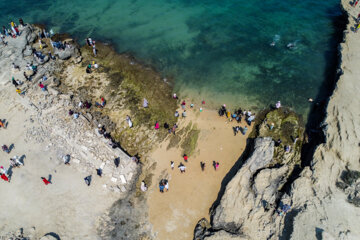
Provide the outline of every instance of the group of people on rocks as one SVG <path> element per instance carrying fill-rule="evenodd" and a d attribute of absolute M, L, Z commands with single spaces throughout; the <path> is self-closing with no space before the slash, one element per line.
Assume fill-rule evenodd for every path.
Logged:
<path fill-rule="evenodd" d="M 1 30 L 0 38 L 6 46 L 5 37 L 10 37 L 15 38 L 19 36 L 20 36 L 21 32 L 20 32 L 16 23 L 12 21 L 8 24 L 10 25 L 10 29 L 6 28 L 7 27 L 3 25 L 2 28 L 2 32 Z M 20 26 L 25 26 L 25 25 L 22 19 L 20 17 L 19 22 Z"/>

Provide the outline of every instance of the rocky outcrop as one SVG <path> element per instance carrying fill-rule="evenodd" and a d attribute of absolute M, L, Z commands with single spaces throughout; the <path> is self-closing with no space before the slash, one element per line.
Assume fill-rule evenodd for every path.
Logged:
<path fill-rule="evenodd" d="M 360 49 L 355 29 L 357 25 L 354 20 L 358 16 L 360 9 L 350 6 L 348 1 L 343 0 L 342 5 L 349 15 L 349 23 L 345 32 L 345 42 L 341 44 L 341 69 L 343 73 L 339 80 L 327 107 L 327 115 L 323 125 L 325 126 L 326 142 L 316 148 L 310 167 L 305 167 L 295 181 L 291 180 L 287 185 L 292 183 L 290 189 L 279 191 L 287 180 L 283 175 L 287 174 L 286 165 L 279 167 L 271 166 L 271 148 L 266 139 L 256 140 L 254 152 L 226 187 L 226 191 L 222 197 L 220 203 L 213 212 L 211 227 L 207 226 L 202 220 L 195 229 L 194 239 L 318 239 L 359 239 L 360 233 L 359 223 L 360 211 L 360 146 L 360 109 L 358 105 L 360 101 L 360 87 L 358 79 L 360 72 L 358 65 L 360 61 Z M 282 163 L 290 164 L 293 160 L 283 158 Z M 259 130 L 265 129 L 263 123 Z"/>
<path fill-rule="evenodd" d="M 360 49 L 358 45 L 358 35 L 354 31 L 356 25 L 354 20 L 360 12 L 360 8 L 353 8 L 348 1 L 343 0 L 342 5 L 349 15 L 349 23 L 345 32 L 345 41 L 341 45 L 341 68 L 343 73 L 338 82 L 327 108 L 326 127 L 326 143 L 321 145 L 317 148 L 312 161 L 312 168 L 306 170 L 307 174 L 296 180 L 292 187 L 292 196 L 293 205 L 300 210 L 293 220 L 293 231 L 287 235 L 293 239 L 359 239 L 360 231 L 358 220 L 360 216 L 360 209 L 357 204 L 359 200 L 358 192 L 360 187 L 359 175 L 360 165 L 359 157 L 360 153 L 359 143 L 360 129 L 360 109 L 358 104 L 360 100 L 359 92 L 360 88 L 358 77 L 360 72 L 358 65 L 360 58 Z"/>
<path fill-rule="evenodd" d="M 255 235 L 257 239 L 266 239 L 276 233 L 274 222 L 280 222 L 282 218 L 278 218 L 274 215 L 278 192 L 285 182 L 288 170 L 288 166 L 284 165 L 277 167 L 269 167 L 273 160 L 274 152 L 274 141 L 269 137 L 265 138 L 256 138 L 253 153 L 228 184 L 219 204 L 212 213 L 212 226 L 210 232 L 198 227 L 198 231 L 204 232 L 198 235 L 197 239 L 252 239 Z"/>

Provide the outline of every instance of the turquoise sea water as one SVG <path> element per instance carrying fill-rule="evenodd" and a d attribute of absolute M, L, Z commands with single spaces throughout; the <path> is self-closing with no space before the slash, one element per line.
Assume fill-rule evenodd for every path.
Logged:
<path fill-rule="evenodd" d="M 332 38 L 336 31 L 334 22 L 341 12 L 338 0 L 319 1 L 315 0 L 293 0 L 289 1 L 277 0 L 210 0 L 206 1 L 172 0 L 120 0 L 64 1 L 51 0 L 36 1 L 28 0 L 8 1 L 0 0 L 0 23 L 6 24 L 12 19 L 23 18 L 25 22 L 45 23 L 57 32 L 68 32 L 81 40 L 90 35 L 93 39 L 111 42 L 119 52 L 130 52 L 143 61 L 153 65 L 166 77 L 175 79 L 175 90 L 206 101 L 215 105 L 225 103 L 233 106 L 237 105 L 253 109 L 266 106 L 278 100 L 306 116 L 310 107 L 307 97 L 317 98 L 321 84 L 326 80 L 327 62 L 336 57 L 336 45 Z M 295 43 L 296 47 L 290 50 L 286 47 L 288 43 Z M 277 45 L 269 46 L 274 39 Z"/>

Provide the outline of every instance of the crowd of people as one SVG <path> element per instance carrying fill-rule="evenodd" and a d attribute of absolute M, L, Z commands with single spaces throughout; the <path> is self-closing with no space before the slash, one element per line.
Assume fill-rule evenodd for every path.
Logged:
<path fill-rule="evenodd" d="M 44 29 L 38 32 L 38 50 L 34 46 L 32 49 L 33 56 L 39 63 L 43 62 L 46 56 L 44 52 L 46 47 L 47 47 L 43 40 L 47 38 L 52 47 L 59 50 L 74 47 L 67 42 L 57 41 L 53 41 L 52 37 L 54 34 L 52 30 L 48 32 Z M 22 35 L 21 27 L 26 26 L 21 18 L 20 20 L 19 18 L 20 28 L 13 22 L 10 23 L 10 31 L 4 25 L 0 34 L 0 40 L 6 47 L 7 45 L 6 37 L 16 38 Z M 12 169 L 17 167 L 24 166 L 24 154 L 22 157 L 16 156 L 10 158 L 9 168 L 2 166 L 0 169 L 1 179 L 10 182 L 12 174 Z M 30 82 L 37 73 L 37 67 L 36 63 L 29 62 L 23 69 L 13 61 L 12 66 L 15 72 L 23 70 L 23 74 L 25 79 Z M 84 101 L 79 101 L 78 105 L 73 109 L 69 109 L 68 114 L 75 119 L 78 119 L 81 114 L 81 110 L 84 109 L 88 110 L 93 106 L 91 101 L 86 100 Z M 108 144 L 113 148 L 119 148 L 120 144 L 111 136 L 110 132 L 106 130 L 105 126 L 99 124 L 97 130 L 98 134 L 108 140 Z M 11 82 L 14 86 L 18 94 L 24 96 L 26 91 L 19 88 L 25 83 L 12 77 Z M 48 77 L 45 73 L 39 80 L 38 85 L 41 91 L 47 91 L 47 83 Z M 2 147 L 3 152 L 10 154 L 14 148 L 14 144 L 9 145 L 3 144 Z M 104 97 L 100 97 L 100 102 L 95 101 L 94 107 L 95 106 L 99 108 L 104 108 L 106 104 Z M 89 38 L 85 40 L 93 49 L 94 56 L 96 57 L 97 51 L 94 41 Z M 99 67 L 97 63 L 94 61 L 87 66 L 86 72 L 91 71 Z M 64 154 L 63 159 L 65 165 L 70 165 L 71 159 L 70 154 Z M 0 129 L 6 129 L 8 124 L 6 120 L 0 119 Z M 51 184 L 51 175 L 48 178 L 41 177 L 42 182 L 46 185 Z M 85 183 L 90 186 L 92 179 L 91 175 L 84 177 Z M 140 162 L 138 156 L 131 157 L 135 163 L 139 164 Z M 118 167 L 120 163 L 120 158 L 115 158 L 114 161 L 115 166 Z M 56 57 L 49 51 L 48 53 L 49 59 L 56 60 Z M 96 174 L 101 177 L 102 173 L 101 167 L 96 169 Z M 129 116 L 129 126 L 131 121 Z"/>

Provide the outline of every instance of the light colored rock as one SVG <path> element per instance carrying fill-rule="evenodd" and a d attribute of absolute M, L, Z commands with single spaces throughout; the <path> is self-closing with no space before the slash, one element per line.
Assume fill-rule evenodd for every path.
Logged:
<path fill-rule="evenodd" d="M 120 179 L 123 184 L 126 184 L 127 181 L 126 180 L 124 176 L 125 175 L 120 175 Z"/>

